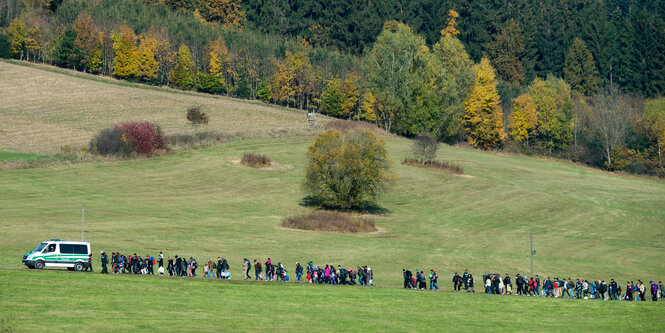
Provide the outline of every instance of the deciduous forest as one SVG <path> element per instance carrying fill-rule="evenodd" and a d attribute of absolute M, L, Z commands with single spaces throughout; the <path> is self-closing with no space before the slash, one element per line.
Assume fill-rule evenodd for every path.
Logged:
<path fill-rule="evenodd" d="M 372 122 L 395 134 L 411 137 L 427 132 L 450 145 L 465 142 L 477 148 L 564 158 L 609 170 L 665 177 L 665 31 L 665 1 L 624 0 L 492 0 L 432 1 L 268 0 L 6 0 L 0 3 L 0 57 L 48 64 L 131 81 L 266 102 L 319 112 L 334 117 Z"/>

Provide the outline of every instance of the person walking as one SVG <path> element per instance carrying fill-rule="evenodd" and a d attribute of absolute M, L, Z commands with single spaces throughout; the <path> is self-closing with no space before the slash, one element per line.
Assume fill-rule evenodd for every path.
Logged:
<path fill-rule="evenodd" d="M 296 262 L 295 275 L 296 273 L 296 283 L 301 283 L 302 281 L 302 276 L 304 269 L 300 264 L 299 262 Z M 345 279 L 345 275 L 343 278 Z M 339 270 L 342 271 L 342 269 Z M 344 281 L 343 279 L 342 281 Z"/>
<path fill-rule="evenodd" d="M 646 301 L 645 297 L 646 291 L 646 289 L 644 285 L 641 280 L 638 280 L 638 285 L 639 297 L 640 301 Z"/>
<path fill-rule="evenodd" d="M 608 287 L 609 294 L 609 298 L 612 300 L 617 300 L 618 295 L 617 294 L 618 287 L 616 281 L 612 278 Z"/>
<path fill-rule="evenodd" d="M 512 295 L 512 285 L 510 276 L 506 273 L 505 278 L 504 276 L 503 282 L 505 290 L 505 293 L 509 295 Z"/>
<path fill-rule="evenodd" d="M 255 280 L 262 280 L 261 275 L 262 270 L 262 266 L 259 260 L 255 259 L 254 262 L 255 276 Z"/>
<path fill-rule="evenodd" d="M 175 275 L 175 271 L 174 262 L 172 258 L 168 257 L 167 260 L 167 266 L 168 276 L 173 276 Z"/>
<path fill-rule="evenodd" d="M 216 268 L 217 274 L 217 279 L 222 279 L 222 262 L 221 257 L 218 257 L 217 260 Z"/>
<path fill-rule="evenodd" d="M 654 302 L 658 301 L 658 295 L 657 297 L 658 291 L 658 285 L 653 281 L 651 281 L 651 287 L 652 301 L 654 301 Z"/>
<path fill-rule="evenodd" d="M 467 269 L 466 268 L 462 276 L 462 281 L 464 285 L 465 290 L 468 291 L 468 279 L 470 274 Z"/>
<path fill-rule="evenodd" d="M 243 266 L 244 280 L 251 280 L 250 276 L 249 275 L 250 263 L 248 259 L 244 257 L 243 262 Z"/>
<path fill-rule="evenodd" d="M 100 251 L 101 257 L 101 263 L 102 267 L 101 274 L 108 274 L 107 266 L 108 262 L 108 259 L 106 254 L 104 251 Z"/>
<path fill-rule="evenodd" d="M 436 289 L 436 291 L 439 291 L 438 282 L 438 276 L 436 273 L 433 269 L 431 269 L 429 277 L 430 277 L 430 290 L 432 290 Z"/>

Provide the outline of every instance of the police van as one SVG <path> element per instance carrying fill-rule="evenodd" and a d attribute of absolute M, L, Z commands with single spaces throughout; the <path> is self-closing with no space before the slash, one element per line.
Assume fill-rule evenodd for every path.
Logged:
<path fill-rule="evenodd" d="M 46 267 L 65 267 L 69 270 L 83 271 L 87 267 L 91 267 L 91 248 L 89 242 L 82 242 L 62 241 L 59 239 L 53 239 L 40 243 L 34 250 L 24 255 L 22 263 L 30 268 L 39 269 Z"/>

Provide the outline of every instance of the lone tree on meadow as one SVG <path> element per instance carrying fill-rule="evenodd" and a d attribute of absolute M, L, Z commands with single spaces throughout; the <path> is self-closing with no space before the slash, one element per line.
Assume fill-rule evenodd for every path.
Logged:
<path fill-rule="evenodd" d="M 439 144 L 436 138 L 427 131 L 423 131 L 421 134 L 415 137 L 412 144 L 412 152 L 414 156 L 419 162 L 423 164 L 434 161 L 436 158 L 437 152 L 439 148 Z"/>
<path fill-rule="evenodd" d="M 344 209 L 360 208 L 388 189 L 394 177 L 391 171 L 391 161 L 388 156 L 384 141 L 372 132 L 367 130 L 355 131 L 345 135 L 337 131 L 330 130 L 319 135 L 316 140 L 309 148 L 307 154 L 306 179 L 304 185 L 307 192 L 322 205 Z"/>

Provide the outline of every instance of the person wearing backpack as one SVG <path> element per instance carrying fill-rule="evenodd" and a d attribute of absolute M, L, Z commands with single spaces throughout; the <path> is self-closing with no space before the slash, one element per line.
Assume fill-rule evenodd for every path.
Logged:
<path fill-rule="evenodd" d="M 262 280 L 261 276 L 262 268 L 261 264 L 259 260 L 255 259 L 254 262 L 255 276 L 255 280 Z"/>
<path fill-rule="evenodd" d="M 436 291 L 439 291 L 438 282 L 438 276 L 434 270 L 432 269 L 431 268 L 429 277 L 430 279 L 430 290 L 432 290 L 436 289 Z"/>

